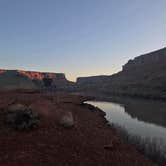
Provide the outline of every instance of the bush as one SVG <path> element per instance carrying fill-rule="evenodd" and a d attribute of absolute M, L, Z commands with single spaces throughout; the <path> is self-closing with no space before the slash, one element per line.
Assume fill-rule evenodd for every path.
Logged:
<path fill-rule="evenodd" d="M 33 111 L 30 107 L 28 107 L 20 105 L 14 105 L 10 107 L 9 106 L 7 113 L 6 121 L 9 126 L 15 129 L 20 130 L 25 130 L 34 128 L 38 126 L 40 122 L 40 119 L 38 113 Z"/>

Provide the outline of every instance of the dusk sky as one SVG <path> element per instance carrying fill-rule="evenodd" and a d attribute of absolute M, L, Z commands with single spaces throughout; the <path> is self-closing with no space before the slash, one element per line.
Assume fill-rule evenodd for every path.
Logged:
<path fill-rule="evenodd" d="M 102 75 L 109 75 L 120 70 L 122 65 L 132 58 L 139 55 L 161 48 L 166 47 L 166 0 L 0 0 L 0 68 L 11 69 L 19 69 L 54 72 L 63 72 L 69 80 L 75 80 L 75 78 L 79 76 Z"/>

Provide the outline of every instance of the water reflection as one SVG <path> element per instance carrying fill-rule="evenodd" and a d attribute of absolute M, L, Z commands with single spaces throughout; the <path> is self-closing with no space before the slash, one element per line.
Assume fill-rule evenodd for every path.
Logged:
<path fill-rule="evenodd" d="M 130 100 L 126 99 L 128 100 L 120 101 L 121 104 L 117 104 L 112 102 L 87 102 L 94 105 L 100 108 L 104 111 L 106 112 L 106 118 L 112 123 L 123 128 L 128 131 L 128 133 L 132 135 L 139 136 L 151 139 L 157 139 L 161 141 L 166 145 L 166 103 L 162 102 L 155 101 L 137 100 Z"/>

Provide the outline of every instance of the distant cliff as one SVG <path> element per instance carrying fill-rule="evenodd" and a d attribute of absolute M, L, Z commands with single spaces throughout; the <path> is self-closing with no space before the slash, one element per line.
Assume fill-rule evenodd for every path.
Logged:
<path fill-rule="evenodd" d="M 55 89 L 61 89 L 66 88 L 72 84 L 72 82 L 68 81 L 63 73 L 55 73 L 37 72 L 33 71 L 15 70 L 7 70 L 1 69 L 0 72 L 0 90 L 6 90 L 25 89 L 39 89 L 44 88 L 45 84 L 43 80 L 50 79 L 51 81 L 50 87 L 54 88 Z"/>
<path fill-rule="evenodd" d="M 32 79 L 42 80 L 44 78 L 59 79 L 66 80 L 65 75 L 66 74 L 60 73 L 55 73 L 41 72 L 31 71 L 17 70 L 18 73 L 25 75 L 29 78 Z"/>
<path fill-rule="evenodd" d="M 62 91 L 71 92 L 83 93 L 87 95 L 97 96 L 101 97 L 107 97 L 116 95 L 117 96 L 127 96 L 138 97 L 155 98 L 166 99 L 166 48 L 164 48 L 147 54 L 145 54 L 137 57 L 133 59 L 128 61 L 123 67 L 121 71 L 113 75 L 107 76 L 101 76 L 83 77 L 77 78 L 76 83 L 71 82 L 66 79 L 64 73 L 54 73 L 40 72 L 17 70 L 8 70 L 0 69 L 0 90 L 23 89 L 46 89 Z"/>
<path fill-rule="evenodd" d="M 142 55 L 137 57 L 132 60 L 129 60 L 128 63 L 123 66 L 123 71 L 142 70 L 147 70 L 145 71 L 149 70 L 154 71 L 154 69 L 162 70 L 162 67 L 166 65 L 165 63 L 166 61 L 166 48 L 164 48 L 147 54 Z"/>
<path fill-rule="evenodd" d="M 76 85 L 77 85 L 77 90 L 83 92 L 91 94 L 106 95 L 121 95 L 142 97 L 151 98 L 166 98 L 166 48 L 165 48 L 146 54 L 145 54 L 128 61 L 128 63 L 124 65 L 122 71 L 116 74 L 109 76 L 102 76 L 90 77 L 78 78 Z"/>
<path fill-rule="evenodd" d="M 82 85 L 80 84 L 84 85 L 87 84 L 85 85 L 91 84 L 102 83 L 102 82 L 107 80 L 110 78 L 107 76 L 105 76 L 101 75 L 103 76 L 98 76 L 84 77 L 78 77 L 76 83 L 80 85 Z"/>

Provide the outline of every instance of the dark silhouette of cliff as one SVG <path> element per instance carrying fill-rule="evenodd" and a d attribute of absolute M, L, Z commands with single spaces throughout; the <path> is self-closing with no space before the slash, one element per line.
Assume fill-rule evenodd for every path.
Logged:
<path fill-rule="evenodd" d="M 165 48 L 146 54 L 145 54 L 128 61 L 123 67 L 122 71 L 116 74 L 109 76 L 104 76 L 86 77 L 78 78 L 77 81 L 76 86 L 77 84 L 77 90 L 85 93 L 97 95 L 116 95 L 125 96 L 123 95 L 130 96 L 142 97 L 151 98 L 160 98 L 165 99 L 166 97 L 166 48 Z"/>
<path fill-rule="evenodd" d="M 68 81 L 63 73 L 47 73 L 30 71 L 16 70 L 0 70 L 0 90 L 25 89 L 40 89 L 44 87 L 49 88 L 51 91 L 55 89 L 59 91 L 72 92 L 84 93 L 86 95 L 105 97 L 108 97 L 112 95 L 121 96 L 143 97 L 148 98 L 155 98 L 166 99 L 166 48 L 165 48 L 146 54 L 137 57 L 133 59 L 128 61 L 123 67 L 121 71 L 115 74 L 108 76 L 101 76 L 83 77 L 77 78 L 77 82 L 75 83 Z M 50 87 L 46 86 L 46 80 L 51 82 Z"/>

